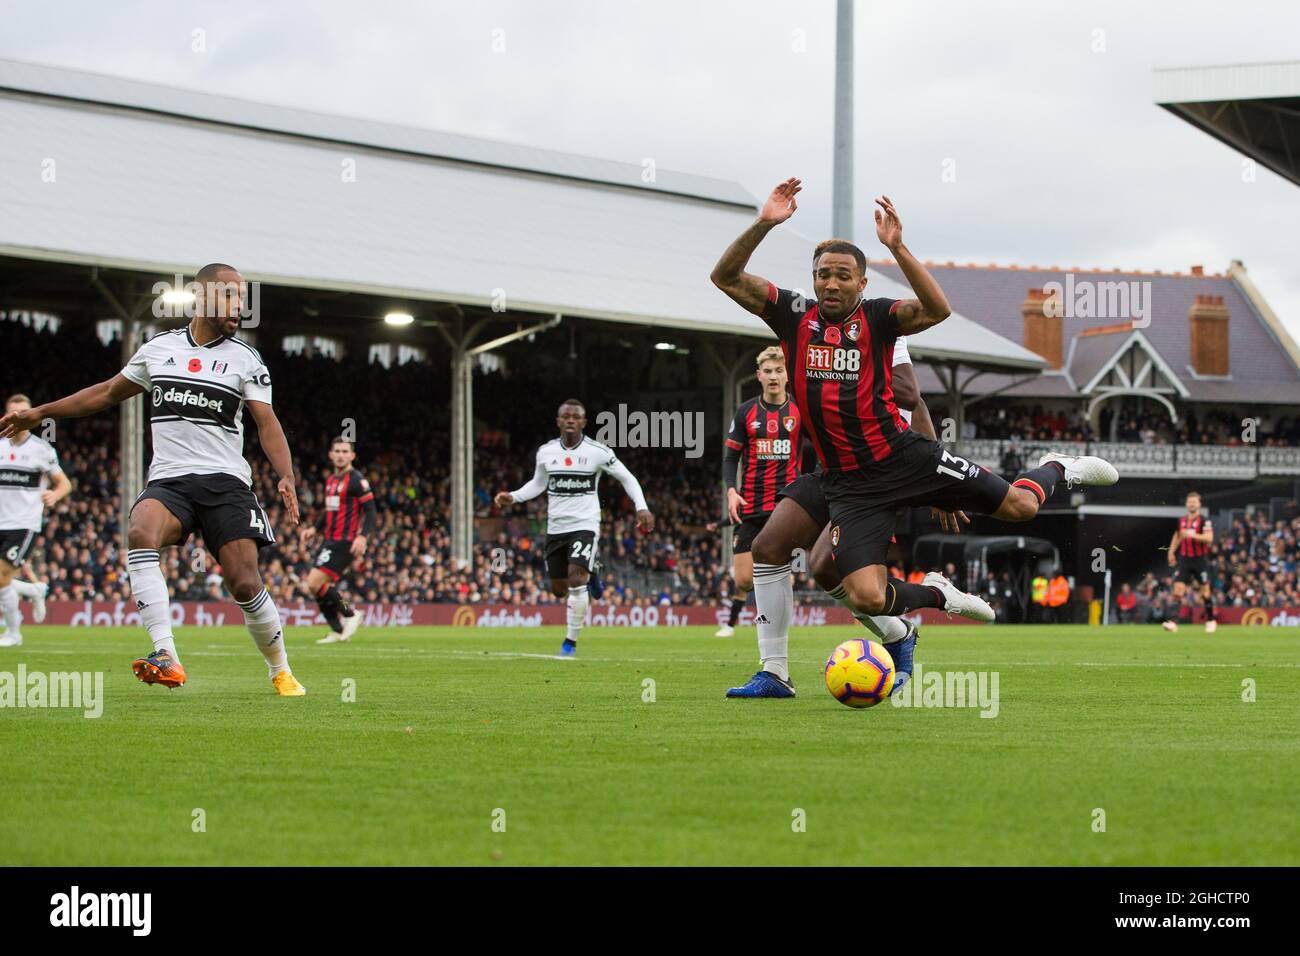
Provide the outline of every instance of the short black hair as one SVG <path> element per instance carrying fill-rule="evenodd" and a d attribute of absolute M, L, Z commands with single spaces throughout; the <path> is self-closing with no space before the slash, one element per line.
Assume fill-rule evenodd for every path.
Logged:
<path fill-rule="evenodd" d="M 566 406 L 576 406 L 582 409 L 584 416 L 586 411 L 584 403 L 575 398 L 570 398 L 563 401 L 557 410 L 557 415 L 560 408 L 561 410 Z"/>
<path fill-rule="evenodd" d="M 852 255 L 860 271 L 865 274 L 866 268 L 866 257 L 863 251 L 853 243 L 844 239 L 832 238 L 821 241 L 814 249 L 813 264 L 815 269 L 821 256 L 827 252 Z"/>
<path fill-rule="evenodd" d="M 330 444 L 331 451 L 335 444 L 344 443 L 349 444 L 350 450 L 355 451 L 355 442 L 349 439 L 340 436 L 333 439 Z"/>
<path fill-rule="evenodd" d="M 1198 490 L 1192 489 L 1187 492 L 1184 499 L 1194 496 L 1199 499 L 1201 498 L 1201 494 Z"/>
<path fill-rule="evenodd" d="M 218 274 L 223 271 L 230 271 L 238 273 L 238 270 L 228 264 L 220 263 L 209 263 L 198 270 L 195 278 L 197 282 L 202 283 L 215 280 Z"/>

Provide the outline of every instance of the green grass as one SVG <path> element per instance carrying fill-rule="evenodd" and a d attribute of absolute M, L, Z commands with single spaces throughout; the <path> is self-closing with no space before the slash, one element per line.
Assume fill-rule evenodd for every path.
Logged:
<path fill-rule="evenodd" d="M 1300 637 L 1286 629 L 1224 627 L 1214 637 L 1192 628 L 1171 636 L 1155 628 L 927 628 L 917 653 L 924 669 L 999 672 L 999 714 L 987 720 L 975 709 L 846 709 L 825 694 L 819 666 L 848 628 L 802 629 L 792 638 L 792 670 L 801 694 L 795 700 L 728 701 L 722 693 L 756 669 L 752 628 L 724 641 L 704 628 L 652 631 L 590 629 L 574 662 L 545 658 L 559 645 L 560 631 L 363 630 L 352 645 L 316 647 L 305 629 L 287 635 L 295 671 L 311 691 L 305 699 L 277 699 L 249 637 L 241 628 L 185 629 L 177 639 L 191 682 L 178 692 L 138 684 L 128 666 L 143 646 L 137 630 L 29 628 L 22 649 L 0 649 L 0 671 L 104 671 L 103 717 L 85 720 L 80 710 L 0 709 L 0 863 L 29 865 L 562 864 L 1300 864 L 1295 782 L 1300 779 Z M 1106 811 L 1106 833 L 1092 832 L 1094 807 Z M 1257 682 L 1257 701 L 1241 700 L 1245 677 Z M 206 832 L 192 832 L 193 809 L 206 811 Z M 356 703 L 342 701 L 344 679 L 356 681 Z M 492 832 L 494 809 L 505 809 L 506 832 Z M 806 813 L 806 832 L 791 829 L 796 807 Z M 642 701 L 646 678 L 655 681 L 655 702 Z"/>

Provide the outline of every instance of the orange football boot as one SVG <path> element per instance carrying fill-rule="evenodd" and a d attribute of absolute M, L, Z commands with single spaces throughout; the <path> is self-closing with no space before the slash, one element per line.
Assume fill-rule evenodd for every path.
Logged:
<path fill-rule="evenodd" d="M 159 650 L 146 657 L 135 660 L 131 666 L 136 678 L 147 684 L 159 684 L 171 688 L 183 686 L 186 681 L 186 674 L 181 664 L 165 650 Z"/>

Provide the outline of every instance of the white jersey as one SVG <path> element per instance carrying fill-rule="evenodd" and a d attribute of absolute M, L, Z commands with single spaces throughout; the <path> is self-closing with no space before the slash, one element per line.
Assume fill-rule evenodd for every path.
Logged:
<path fill-rule="evenodd" d="M 20 530 L 37 531 L 41 529 L 44 506 L 40 494 L 50 486 L 50 477 L 61 472 L 57 454 L 49 443 L 29 432 L 24 440 L 16 444 L 8 438 L 0 438 L 0 530 Z"/>
<path fill-rule="evenodd" d="M 186 328 L 159 334 L 138 349 L 121 374 L 148 390 L 145 397 L 151 414 L 153 454 L 148 481 L 198 474 L 228 474 L 239 478 L 251 487 L 251 469 L 244 456 L 242 412 L 245 401 L 271 402 L 271 383 L 268 370 L 256 350 L 232 335 L 199 347 Z"/>
<path fill-rule="evenodd" d="M 605 472 L 620 482 L 638 510 L 648 509 L 638 481 L 618 459 L 611 448 L 585 436 L 575 448 L 567 448 L 559 437 L 539 447 L 537 454 L 534 478 L 511 495 L 516 502 L 528 501 L 544 492 L 548 495 L 548 535 L 579 531 L 599 532 L 600 510 L 597 488 L 601 472 Z"/>
<path fill-rule="evenodd" d="M 895 339 L 893 356 L 892 367 L 912 364 L 908 350 L 906 336 L 900 336 Z M 912 418 L 912 411 L 899 408 L 900 415 L 910 425 Z"/>

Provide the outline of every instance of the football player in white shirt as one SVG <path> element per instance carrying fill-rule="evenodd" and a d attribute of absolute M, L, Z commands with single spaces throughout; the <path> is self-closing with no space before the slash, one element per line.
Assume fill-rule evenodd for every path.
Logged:
<path fill-rule="evenodd" d="M 260 578 L 257 549 L 274 543 L 274 532 L 251 488 L 251 470 L 243 455 L 242 411 L 247 408 L 257 426 L 261 446 L 279 476 L 278 491 L 291 525 L 297 525 L 299 516 L 291 454 L 282 428 L 271 406 L 271 378 L 257 351 L 234 336 L 240 322 L 245 285 L 238 271 L 226 264 L 204 265 L 195 278 L 204 294 L 188 327 L 159 334 L 143 345 L 118 376 L 29 411 L 10 410 L 0 421 L 0 438 L 31 429 L 45 418 L 81 417 L 101 411 L 142 393 L 149 394 L 154 453 L 147 485 L 130 511 L 128 567 L 132 593 L 156 650 L 133 663 L 133 671 L 141 681 L 176 688 L 187 680 L 173 638 L 167 586 L 160 569 L 160 549 L 182 543 L 197 530 L 221 567 L 225 586 L 243 610 L 246 625 L 266 661 L 274 689 L 280 696 L 302 696 L 307 692 L 289 670 L 278 609 Z"/>
<path fill-rule="evenodd" d="M 654 529 L 654 519 L 637 480 L 609 447 L 582 434 L 586 424 L 585 406 L 575 399 L 568 399 L 558 409 L 557 425 L 561 435 L 538 448 L 534 478 L 516 491 L 500 491 L 493 500 L 503 512 L 508 504 L 530 500 L 545 492 L 548 496 L 548 520 L 545 556 L 554 596 L 567 598 L 567 633 L 559 654 L 571 658 L 591 600 L 588 584 L 595 559 L 600 520 L 600 509 L 597 488 L 602 471 L 618 480 L 634 503 L 638 528 L 647 535 Z"/>
<path fill-rule="evenodd" d="M 25 434 L 9 439 L 0 437 L 0 604 L 5 624 L 5 633 L 0 638 L 0 646 L 22 645 L 20 596 L 33 602 L 33 618 L 36 623 L 43 622 L 46 613 L 45 602 L 48 585 L 41 582 L 32 582 L 16 577 L 18 568 L 23 564 L 34 538 L 41 528 L 44 509 L 51 508 L 71 492 L 71 483 L 60 467 L 56 452 L 51 445 L 36 435 Z M 26 395 L 16 393 L 6 400 L 5 411 L 30 409 L 32 404 Z"/>

